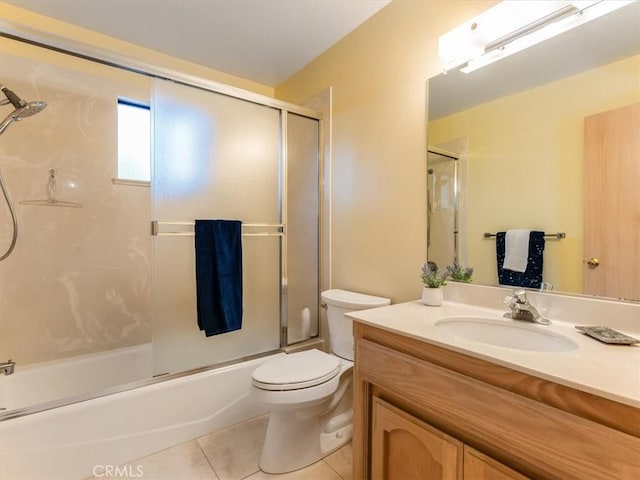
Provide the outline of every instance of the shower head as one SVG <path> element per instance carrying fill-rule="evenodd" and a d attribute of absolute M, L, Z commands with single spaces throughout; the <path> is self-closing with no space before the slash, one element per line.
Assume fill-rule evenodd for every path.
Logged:
<path fill-rule="evenodd" d="M 46 107 L 46 103 L 41 101 L 35 101 L 37 102 L 32 102 L 22 107 L 15 110 L 6 117 L 0 124 L 0 134 L 2 134 L 9 125 L 15 121 L 19 121 L 24 118 L 34 115 Z"/>
<path fill-rule="evenodd" d="M 16 121 L 36 114 L 43 110 L 47 106 L 46 102 L 42 101 L 36 101 L 27 103 L 20 107 L 15 109 L 10 115 Z"/>
<path fill-rule="evenodd" d="M 19 121 L 24 118 L 35 115 L 44 109 L 48 105 L 43 101 L 36 101 L 27 103 L 6 87 L 0 85 L 0 90 L 5 94 L 6 100 L 0 101 L 0 106 L 10 104 L 14 107 L 14 111 L 9 114 L 0 124 L 0 135 L 13 121 Z"/>

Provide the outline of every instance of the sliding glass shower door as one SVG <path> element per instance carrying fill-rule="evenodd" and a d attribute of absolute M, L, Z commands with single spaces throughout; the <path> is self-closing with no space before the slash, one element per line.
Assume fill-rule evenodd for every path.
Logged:
<path fill-rule="evenodd" d="M 290 113 L 286 115 L 287 199 L 286 217 L 287 221 L 286 262 L 287 293 L 286 298 L 287 344 L 297 343 L 318 335 L 319 277 L 319 181 L 319 124 L 317 120 Z"/>
<path fill-rule="evenodd" d="M 153 218 L 157 221 L 153 244 L 153 349 L 155 374 L 172 373 L 214 364 L 280 348 L 281 250 L 281 184 L 282 180 L 281 135 L 281 110 L 220 94 L 156 79 L 152 101 L 154 165 L 152 178 Z M 237 219 L 243 222 L 242 248 L 243 252 L 243 324 L 240 330 L 209 337 L 199 330 L 196 311 L 195 262 L 193 223 L 195 219 Z"/>

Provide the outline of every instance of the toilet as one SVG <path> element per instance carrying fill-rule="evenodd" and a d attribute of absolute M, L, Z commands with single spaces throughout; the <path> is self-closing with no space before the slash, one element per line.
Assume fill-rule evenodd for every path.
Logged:
<path fill-rule="evenodd" d="M 343 314 L 347 312 L 389 305 L 390 299 L 334 289 L 322 292 L 321 299 L 327 309 L 328 329 L 331 354 L 315 349 L 287 354 L 283 353 L 261 364 L 252 374 L 252 393 L 270 412 L 269 421 L 259 466 L 264 472 L 276 474 L 290 472 L 307 466 L 321 459 L 347 443 L 352 438 L 352 393 L 353 345 L 352 320 Z"/>

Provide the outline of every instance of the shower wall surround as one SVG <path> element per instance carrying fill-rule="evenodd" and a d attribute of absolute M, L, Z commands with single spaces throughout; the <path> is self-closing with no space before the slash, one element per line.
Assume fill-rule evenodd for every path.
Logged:
<path fill-rule="evenodd" d="M 151 80 L 145 77 L 2 38 L 0 44 L 2 83 L 29 100 L 42 99 L 49 105 L 40 115 L 12 125 L 3 135 L 0 150 L 2 171 L 19 216 L 19 239 L 13 254 L 0 264 L 0 360 L 12 359 L 22 366 L 151 342 L 151 241 L 149 236 L 150 188 L 115 184 L 111 180 L 117 176 L 117 98 L 122 97 L 148 102 Z M 56 171 L 56 199 L 82 202 L 83 208 L 20 205 L 21 200 L 47 199 L 47 183 L 51 167 Z M 8 245 L 11 233 L 10 218 L 5 204 L 0 205 L 0 246 Z"/>

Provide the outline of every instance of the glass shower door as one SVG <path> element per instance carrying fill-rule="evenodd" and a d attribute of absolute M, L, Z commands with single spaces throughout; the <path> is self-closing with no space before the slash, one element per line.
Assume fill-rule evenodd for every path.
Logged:
<path fill-rule="evenodd" d="M 280 348 L 280 298 L 281 238 L 276 227 L 243 227 L 243 324 L 240 330 L 209 337 L 199 330 L 196 312 L 195 255 L 192 222 L 196 219 L 237 219 L 246 224 L 279 225 L 281 220 L 281 163 L 280 154 L 281 122 L 279 110 L 220 94 L 156 79 L 152 103 L 154 163 L 152 178 L 153 218 L 159 222 L 159 235 L 153 237 L 153 350 L 155 374 L 172 373 L 214 364 Z M 270 233 L 264 236 L 250 236 L 246 233 Z"/>
<path fill-rule="evenodd" d="M 287 132 L 286 141 L 287 163 L 287 294 L 287 343 L 291 344 L 306 340 L 318 334 L 319 250 L 319 124 L 318 120 L 305 117 L 288 112 L 287 117 Z"/>

